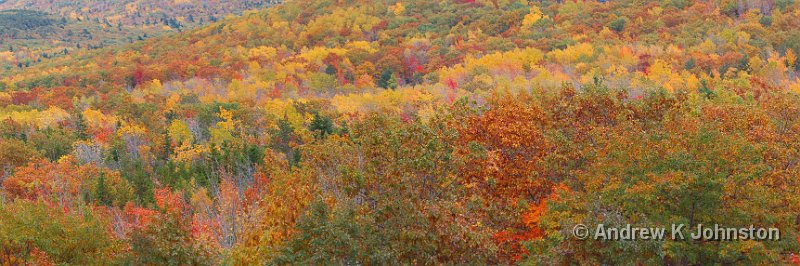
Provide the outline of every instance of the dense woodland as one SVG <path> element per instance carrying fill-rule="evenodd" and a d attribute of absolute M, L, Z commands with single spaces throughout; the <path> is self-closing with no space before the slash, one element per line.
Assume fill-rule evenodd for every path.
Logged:
<path fill-rule="evenodd" d="M 172 1 L 142 0 L 16 0 L 12 1 L 0 1 L 0 73 L 25 68 L 53 57 L 59 57 L 84 50 L 89 50 L 139 41 L 152 37 L 191 29 L 214 22 L 230 15 L 240 15 L 245 11 L 268 7 L 281 2 L 277 0 L 197 1 L 180 0 Z"/>
<path fill-rule="evenodd" d="M 558 265 L 755 265 L 800 264 L 800 185 L 800 4 L 790 0 L 539 1 L 511 0 L 317 0 L 287 2 L 267 9 L 227 17 L 203 27 L 95 50 L 80 50 L 20 68 L 12 67 L 0 75 L 0 258 L 3 265 L 284 265 L 485 264 Z M 780 227 L 781 241 L 581 241 L 570 236 L 577 224 L 667 226 L 673 224 Z"/>

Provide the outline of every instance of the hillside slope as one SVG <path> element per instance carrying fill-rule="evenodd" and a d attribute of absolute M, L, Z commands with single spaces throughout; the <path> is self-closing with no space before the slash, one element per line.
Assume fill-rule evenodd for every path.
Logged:
<path fill-rule="evenodd" d="M 54 14 L 72 19 L 96 19 L 107 21 L 113 25 L 120 23 L 131 25 L 137 25 L 150 24 L 164 19 L 176 20 L 180 23 L 194 23 L 198 21 L 215 20 L 230 14 L 239 14 L 243 11 L 264 8 L 281 2 L 276 0 L 253 0 L 231 1 L 208 0 L 200 1 L 166 1 L 132 0 L 109 1 L 105 0 L 71 1 L 29 0 L 13 0 L 0 3 L 0 10 L 34 10 Z"/>
<path fill-rule="evenodd" d="M 333 1 L 289 1 L 274 7 L 216 21 L 205 26 L 112 47 L 76 52 L 0 73 L 0 232 L 1 260 L 45 264 L 241 264 L 360 265 L 413 264 L 637 265 L 774 264 L 797 263 L 800 250 L 799 196 L 800 156 L 800 4 L 793 1 L 561 1 L 465 0 Z M 669 227 L 673 224 L 779 228 L 781 240 L 702 240 L 610 241 L 577 239 L 571 232 L 578 225 Z"/>
<path fill-rule="evenodd" d="M 773 51 L 781 55 L 790 50 L 797 55 L 797 41 L 800 37 L 793 29 L 799 25 L 792 18 L 797 14 L 791 5 L 770 16 L 762 16 L 753 11 L 741 16 L 722 12 L 726 6 L 655 5 L 643 6 L 625 2 L 580 5 L 596 16 L 579 16 L 578 4 L 547 5 L 536 20 L 530 16 L 530 8 L 513 0 L 499 8 L 469 1 L 465 3 L 411 3 L 404 6 L 402 12 L 394 12 L 395 7 L 378 3 L 373 5 L 355 4 L 345 7 L 327 4 L 290 4 L 271 12 L 252 13 L 242 17 L 217 23 L 204 29 L 144 42 L 123 50 L 117 49 L 102 51 L 83 62 L 68 58 L 41 67 L 49 71 L 29 71 L 25 73 L 57 80 L 78 77 L 98 80 L 96 71 L 88 66 L 116 74 L 111 77 L 115 84 L 133 86 L 154 79 L 165 81 L 192 78 L 221 78 L 230 81 L 245 72 L 250 62 L 268 63 L 300 62 L 306 72 L 316 72 L 340 60 L 337 74 L 347 74 L 350 79 L 338 81 L 353 84 L 362 74 L 376 80 L 386 70 L 397 74 L 399 85 L 422 83 L 425 76 L 442 68 L 464 62 L 467 55 L 478 57 L 483 54 L 529 47 L 545 52 L 560 50 L 575 51 L 582 44 L 615 48 L 625 46 L 637 62 L 627 62 L 626 72 L 644 71 L 657 60 L 669 65 L 668 69 L 679 70 L 691 61 L 695 66 L 685 69 L 695 75 L 724 75 L 727 70 L 755 57 L 765 62 Z M 358 57 L 342 55 L 358 47 L 375 52 Z M 659 51 L 645 51 L 649 46 L 667 50 L 673 58 L 657 58 Z M 30 80 L 23 74 L 6 81 L 7 86 L 19 80 Z M 71 65 L 67 73 L 59 73 L 59 65 Z M 259 57 L 258 52 L 270 52 L 274 50 L 275 56 Z M 136 70 L 133 65 L 146 65 L 149 70 Z M 607 64 L 599 69 L 604 75 L 610 71 Z M 325 59 L 332 53 L 344 58 Z M 574 59 L 559 64 L 587 61 Z M 302 79 L 299 73 L 286 78 Z M 308 62 L 310 55 L 315 60 L 327 62 Z M 582 73 L 566 73 L 570 75 L 584 75 L 586 71 Z M 591 65 L 584 70 L 592 70 L 597 66 Z"/>
<path fill-rule="evenodd" d="M 268 7 L 279 2 L 270 0 L 250 1 L 207 1 L 199 2 L 161 1 L 35 1 L 16 0 L 0 3 L 0 29 L 4 29 L 0 35 L 0 50 L 11 53 L 0 59 L 0 71 L 8 71 L 14 68 L 20 69 L 53 57 L 59 57 L 73 52 L 127 43 L 166 33 L 177 32 L 210 23 L 229 15 L 241 15 L 243 11 Z"/>

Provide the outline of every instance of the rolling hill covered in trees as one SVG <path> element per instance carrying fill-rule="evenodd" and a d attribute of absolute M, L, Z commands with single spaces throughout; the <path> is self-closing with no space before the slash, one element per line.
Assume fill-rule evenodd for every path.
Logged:
<path fill-rule="evenodd" d="M 0 50 L 3 54 L 0 58 L 0 71 L 25 68 L 53 57 L 58 57 L 81 51 L 132 42 L 167 33 L 178 32 L 214 22 L 229 15 L 240 15 L 246 11 L 268 7 L 281 2 L 274 0 L 213 1 L 156 1 L 148 0 L 106 1 L 62 1 L 15 0 L 0 2 Z"/>
<path fill-rule="evenodd" d="M 452 0 L 348 1 L 287 1 L 274 7 L 222 18 L 207 25 L 122 44 L 64 54 L 23 67 L 10 67 L 0 74 L 0 263 L 21 264 L 251 265 L 256 264 L 429 264 L 618 265 L 798 264 L 800 149 L 800 4 L 790 0 L 749 1 L 631 0 L 597 1 Z M 699 241 L 692 240 L 628 241 L 578 240 L 570 233 L 576 224 L 658 227 L 674 224 L 775 227 L 781 229 L 781 240 Z M 97 1 L 76 12 L 42 1 L 51 14 L 80 14 L 87 19 L 131 18 L 132 26 L 149 21 Z M 206 8 L 194 1 L 177 1 L 176 7 Z M 142 7 L 141 16 L 158 18 L 157 12 Z M 59 19 L 46 20 L 46 27 L 59 27 Z M 108 16 L 92 16 L 94 10 L 104 10 Z"/>

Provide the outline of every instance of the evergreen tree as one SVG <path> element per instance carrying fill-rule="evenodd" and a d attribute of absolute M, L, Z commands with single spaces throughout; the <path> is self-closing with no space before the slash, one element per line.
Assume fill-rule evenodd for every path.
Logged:
<path fill-rule="evenodd" d="M 397 87 L 398 86 L 397 81 L 394 75 L 389 69 L 383 71 L 378 82 L 378 86 L 385 89 L 393 89 Z"/>
<path fill-rule="evenodd" d="M 335 130 L 333 122 L 330 118 L 326 116 L 322 116 L 318 113 L 315 113 L 312 121 L 308 129 L 315 133 L 315 138 L 322 139 L 326 138 L 330 134 L 334 133 Z"/>
<path fill-rule="evenodd" d="M 112 198 L 109 189 L 105 183 L 105 178 L 102 174 L 98 179 L 95 191 L 94 199 L 98 202 L 103 205 L 111 205 L 112 203 Z"/>

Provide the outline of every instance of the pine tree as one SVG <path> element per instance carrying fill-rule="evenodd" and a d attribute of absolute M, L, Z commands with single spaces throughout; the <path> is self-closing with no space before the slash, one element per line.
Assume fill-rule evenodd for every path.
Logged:
<path fill-rule="evenodd" d="M 319 113 L 315 113 L 312 121 L 308 129 L 315 133 L 315 137 L 319 139 L 323 139 L 334 132 L 334 127 L 333 123 L 331 119 L 325 116 L 321 116 Z"/>
<path fill-rule="evenodd" d="M 94 199 L 98 201 L 100 204 L 105 205 L 111 205 L 112 203 L 112 199 L 110 194 L 109 189 L 105 183 L 105 178 L 102 174 L 98 180 L 97 187 L 96 185 Z"/>
<path fill-rule="evenodd" d="M 392 72 L 389 70 L 384 70 L 381 75 L 379 80 L 378 81 L 378 86 L 385 89 L 389 89 L 387 88 L 393 89 L 397 87 L 397 81 L 394 76 Z"/>
<path fill-rule="evenodd" d="M 172 146 L 171 148 L 171 139 L 169 135 L 168 131 L 165 130 L 163 134 L 164 136 L 164 155 L 163 159 L 168 162 L 171 155 Z"/>
<path fill-rule="evenodd" d="M 85 119 L 82 113 L 78 112 L 75 124 L 76 128 L 76 132 L 79 139 L 84 140 L 88 139 L 90 137 L 89 136 L 87 132 L 87 128 Z"/>

